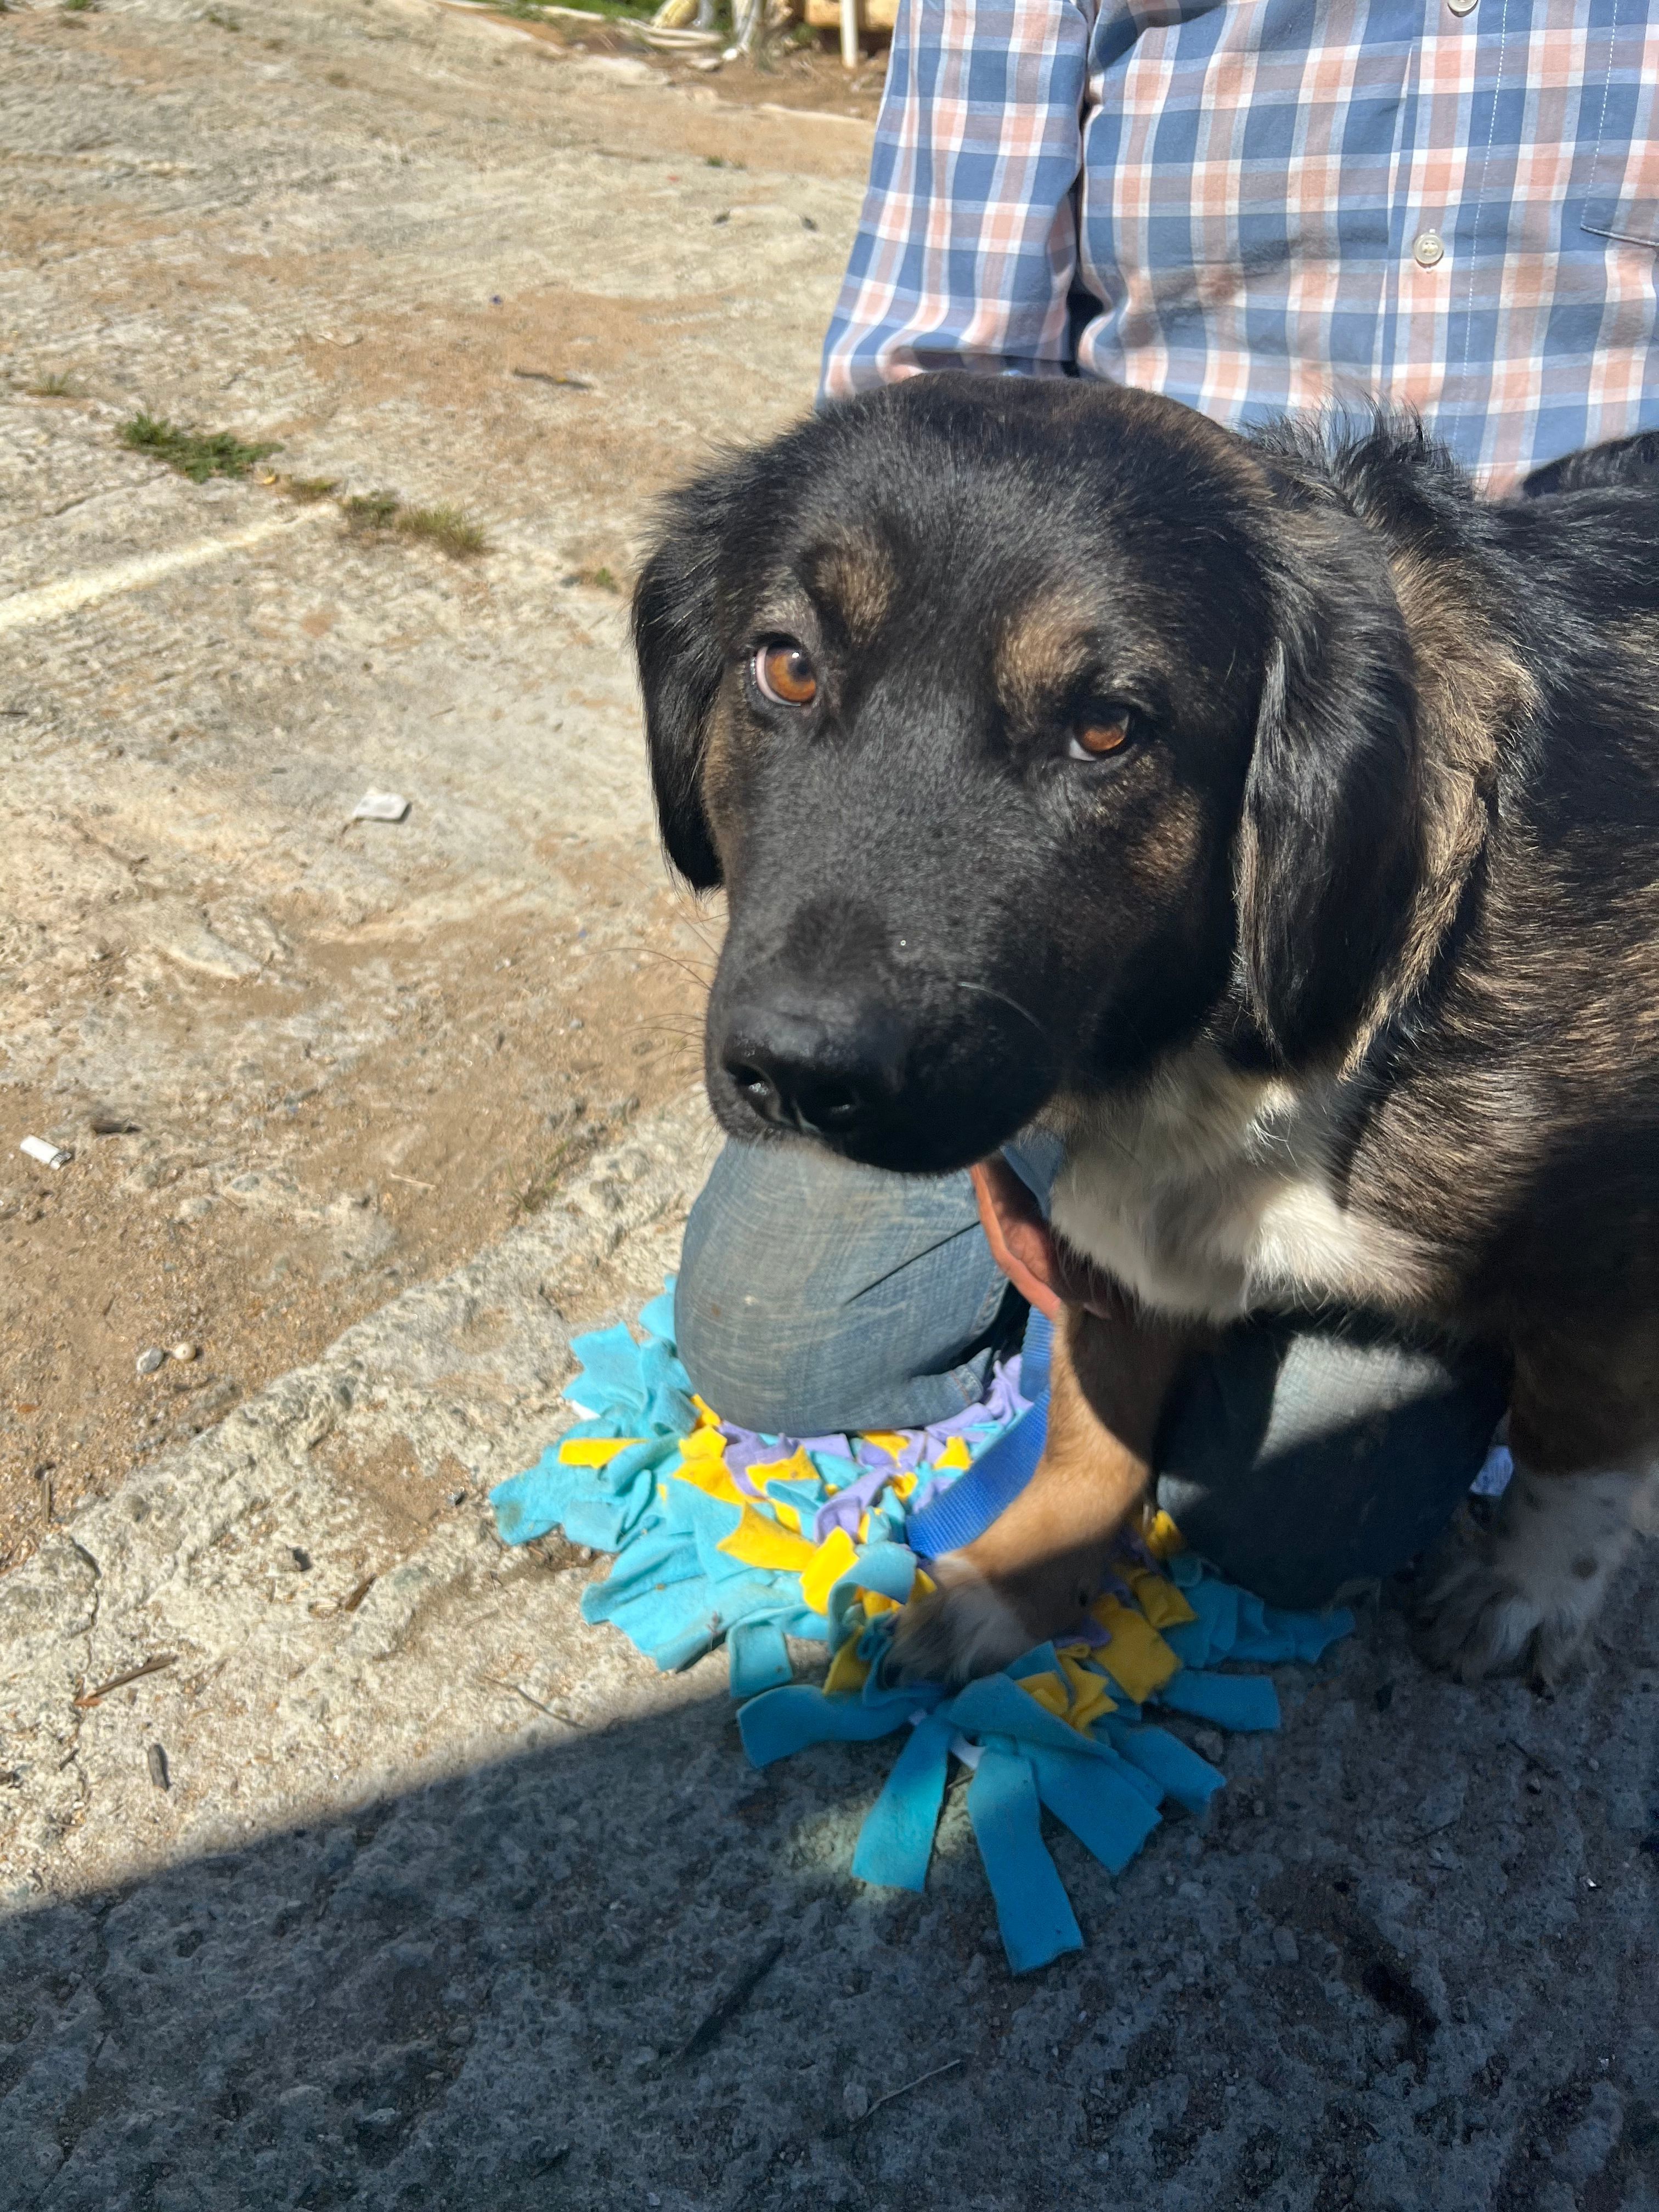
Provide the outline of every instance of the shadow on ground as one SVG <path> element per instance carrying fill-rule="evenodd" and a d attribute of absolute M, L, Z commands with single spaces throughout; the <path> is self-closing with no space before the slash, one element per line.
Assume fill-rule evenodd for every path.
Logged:
<path fill-rule="evenodd" d="M 828 1747 L 762 1776 L 746 1765 L 723 1696 L 588 1735 L 533 1712 L 519 1755 L 359 1811 L 9 1921 L 0 1935 L 0 2201 L 65 2212 L 353 2207 L 856 2207 L 1357 2206 L 1609 2211 L 1659 2204 L 1659 2028 L 1652 1755 L 1659 1668 L 1648 1546 L 1607 1626 L 1613 1656 L 1548 1706 L 1513 1684 L 1468 1692 L 1421 1673 L 1388 1609 L 1315 1670 L 1280 1669 L 1285 1732 L 1228 1747 L 1229 1787 L 1207 1831 L 1174 1820 L 1115 1886 L 1061 1834 L 1054 1849 L 1090 1940 L 1087 1951 L 1019 1983 L 1006 1972 L 959 1793 L 950 1801 L 927 1897 L 860 1890 L 845 1874 L 857 1825 L 888 1766 L 885 1747 Z M 781 1942 L 776 1958 L 727 2018 L 721 2006 Z M 875 2100 L 953 2059 L 961 2064 L 884 2105 Z"/>

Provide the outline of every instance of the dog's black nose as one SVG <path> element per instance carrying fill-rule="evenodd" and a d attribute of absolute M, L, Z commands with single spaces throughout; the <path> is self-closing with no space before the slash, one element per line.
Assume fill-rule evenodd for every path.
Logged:
<path fill-rule="evenodd" d="M 722 1066 L 739 1096 L 763 1121 L 835 1141 L 852 1139 L 890 1104 L 900 1089 L 902 1072 L 902 1040 L 896 1020 L 878 1012 L 839 1012 L 831 1017 L 804 1016 L 776 1008 L 752 1011 L 732 1024 L 720 1056 Z"/>

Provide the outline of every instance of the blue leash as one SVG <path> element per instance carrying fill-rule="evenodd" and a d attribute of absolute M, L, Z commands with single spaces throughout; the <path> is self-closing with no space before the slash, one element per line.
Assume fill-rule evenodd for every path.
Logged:
<path fill-rule="evenodd" d="M 910 1548 L 926 1559 L 965 1545 L 981 1534 L 1024 1490 L 1036 1468 L 1046 1440 L 1052 1324 L 1033 1308 L 1022 1348 L 1021 1392 L 1033 1401 L 1028 1409 L 946 1489 L 907 1517 L 906 1540 Z"/>

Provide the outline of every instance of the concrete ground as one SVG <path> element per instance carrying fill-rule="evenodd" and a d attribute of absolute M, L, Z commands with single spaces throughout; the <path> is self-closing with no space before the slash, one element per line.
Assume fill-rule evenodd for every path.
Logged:
<path fill-rule="evenodd" d="M 0 15 L 7 346 L 0 685 L 0 1139 L 32 1129 L 74 1144 L 69 1169 L 10 1167 L 3 1279 L 8 1571 L 0 1587 L 0 2205 L 90 2212 L 379 2208 L 1107 2208 L 1637 2212 L 1659 2205 L 1659 1637 L 1651 1543 L 1626 1573 L 1585 1674 L 1547 1703 L 1515 1684 L 1455 1687 L 1418 1666 L 1392 1589 L 1317 1669 L 1279 1669 L 1285 1731 L 1225 1747 L 1229 1784 L 1207 1828 L 1173 1817 L 1119 1882 L 1054 1838 L 1089 1948 L 1024 1981 L 1008 1977 L 959 1795 L 950 1799 L 925 1899 L 859 1889 L 847 1866 L 891 1750 L 827 1748 L 757 1776 L 741 1757 L 719 1656 L 666 1679 L 578 1612 L 594 1563 L 556 1540 L 502 1551 L 484 1494 L 559 1431 L 571 1329 L 629 1310 L 659 1285 L 714 1140 L 692 1080 L 697 968 L 715 922 L 677 905 L 657 872 L 616 597 L 658 487 L 804 404 L 868 147 L 856 123 L 768 117 L 773 87 L 594 70 L 609 58 L 413 0 L 194 10 L 149 0 L 87 15 Z M 270 468 L 469 508 L 494 550 L 465 565 L 249 482 L 197 488 L 115 444 L 136 408 L 284 445 Z M 413 798 L 406 824 L 343 827 L 371 782 Z M 191 1330 L 202 1356 L 137 1378 L 135 1350 Z M 580 375 L 593 392 L 512 377 L 515 366 Z"/>

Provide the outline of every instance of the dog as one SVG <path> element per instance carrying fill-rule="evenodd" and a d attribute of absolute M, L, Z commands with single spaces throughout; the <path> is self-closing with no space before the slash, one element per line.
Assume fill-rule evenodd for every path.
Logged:
<path fill-rule="evenodd" d="M 1510 1363 L 1513 1480 L 1491 1528 L 1466 1534 L 1434 1575 L 1425 1608 L 1429 1655 L 1467 1680 L 1518 1666 L 1553 1680 L 1577 1651 L 1630 1540 L 1632 1504 L 1659 1448 L 1659 477 L 1651 437 L 1573 457 L 1506 501 L 1486 501 L 1415 422 L 1379 415 L 1345 431 L 1293 422 L 1239 434 L 1162 397 L 1103 384 L 933 375 L 860 397 L 718 468 L 672 498 L 633 605 L 654 790 L 667 856 L 694 887 L 726 889 L 730 921 L 707 1012 L 707 1085 L 718 1121 L 736 1138 L 822 1143 L 855 1160 L 915 1175 L 975 1169 L 994 1249 L 1031 1295 L 1063 1304 L 1045 1455 L 1025 1492 L 979 1540 L 936 1563 L 934 1594 L 905 1610 L 897 1665 L 958 1682 L 1074 1626 L 1144 1486 L 1164 1397 L 1198 1334 L 1257 1310 L 1346 1307 L 1500 1349 Z M 1033 1121 L 1066 1140 L 1048 1225 L 994 1156 Z"/>

